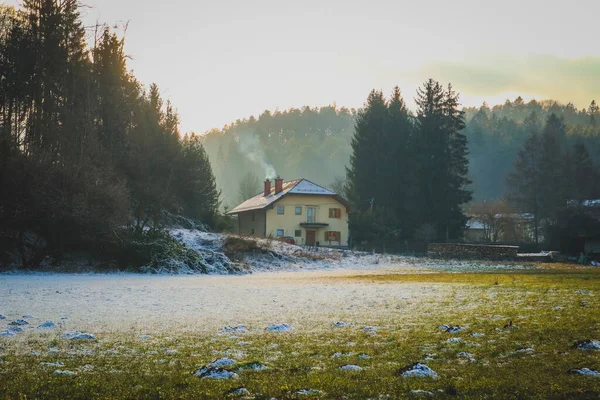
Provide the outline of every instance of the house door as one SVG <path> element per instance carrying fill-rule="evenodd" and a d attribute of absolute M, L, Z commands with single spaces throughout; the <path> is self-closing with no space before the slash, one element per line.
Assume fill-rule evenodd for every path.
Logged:
<path fill-rule="evenodd" d="M 316 235 L 316 231 L 312 230 L 307 230 L 306 233 L 306 245 L 310 246 L 314 246 L 315 244 Z"/>

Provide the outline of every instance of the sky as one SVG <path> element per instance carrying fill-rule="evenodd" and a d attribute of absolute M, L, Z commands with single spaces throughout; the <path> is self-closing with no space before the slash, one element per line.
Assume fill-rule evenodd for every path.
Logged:
<path fill-rule="evenodd" d="M 377 89 L 389 94 L 395 85 L 399 85 L 411 109 L 416 88 L 426 79 L 433 78 L 445 84 L 451 82 L 465 106 L 477 106 L 486 100 L 490 106 L 521 95 L 525 100 L 550 98 L 565 102 L 571 101 L 579 108 L 587 107 L 592 99 L 600 100 L 600 0 L 505 0 L 501 1 L 461 0 L 408 1 L 404 0 L 309 0 L 297 1 L 273 0 L 84 0 L 83 21 L 90 27 L 99 22 L 122 27 L 127 24 L 125 51 L 131 57 L 127 65 L 144 84 L 157 83 L 165 99 L 170 99 L 179 110 L 183 131 L 201 133 L 270 109 L 287 109 L 292 107 L 336 105 L 357 108 L 362 106 L 370 90 Z M 7 0 L 7 4 L 17 5 L 19 0 Z"/>

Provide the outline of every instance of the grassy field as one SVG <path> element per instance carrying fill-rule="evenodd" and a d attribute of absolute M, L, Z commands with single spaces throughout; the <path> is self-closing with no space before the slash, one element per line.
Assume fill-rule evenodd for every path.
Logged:
<path fill-rule="evenodd" d="M 463 273 L 367 274 L 319 277 L 318 284 L 336 287 L 360 283 L 374 290 L 385 289 L 388 299 L 373 305 L 373 309 L 358 316 L 348 308 L 331 313 L 331 322 L 307 316 L 289 332 L 264 332 L 264 325 L 254 326 L 250 320 L 247 333 L 199 332 L 182 331 L 176 334 L 154 334 L 149 338 L 140 338 L 138 330 L 103 330 L 95 340 L 79 342 L 61 338 L 57 332 L 28 333 L 18 339 L 0 337 L 0 398 L 12 399 L 37 398 L 85 399 L 94 398 L 157 399 L 254 398 L 258 399 L 325 398 L 480 398 L 600 398 L 600 377 L 572 375 L 568 372 L 576 367 L 600 370 L 600 351 L 578 349 L 575 344 L 586 339 L 600 340 L 600 270 L 562 267 L 494 273 Z M 198 377 L 192 372 L 220 357 L 229 357 L 239 363 L 225 368 L 238 374 L 235 379 L 219 380 Z M 403 286 L 415 284 L 442 290 L 442 295 L 428 301 L 403 296 Z M 403 377 L 400 371 L 419 361 L 437 372 L 438 377 Z M 464 328 L 460 333 L 448 333 L 439 327 L 444 324 Z M 267 368 L 261 370 L 243 369 L 254 360 Z M 227 394 L 239 387 L 245 388 L 249 394 Z M 343 365 L 358 365 L 362 370 L 341 370 Z M 345 321 L 346 326 L 332 326 L 336 320 Z M 306 277 L 303 284 L 310 285 L 311 277 Z"/>

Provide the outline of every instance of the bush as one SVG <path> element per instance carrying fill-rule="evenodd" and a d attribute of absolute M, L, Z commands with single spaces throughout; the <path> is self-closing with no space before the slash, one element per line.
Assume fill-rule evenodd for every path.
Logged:
<path fill-rule="evenodd" d="M 225 255 L 232 260 L 238 261 L 242 261 L 243 255 L 249 253 L 255 254 L 258 253 L 268 253 L 270 244 L 264 246 L 259 244 L 257 240 L 235 236 L 227 236 L 223 245 L 222 250 Z"/>
<path fill-rule="evenodd" d="M 116 251 L 116 258 L 119 265 L 128 267 L 141 272 L 150 272 L 154 273 L 163 272 L 172 272 L 207 273 L 207 266 L 204 260 L 200 254 L 180 243 L 169 235 L 166 231 L 158 229 L 152 229 L 143 231 L 131 229 L 125 231 L 122 243 Z"/>

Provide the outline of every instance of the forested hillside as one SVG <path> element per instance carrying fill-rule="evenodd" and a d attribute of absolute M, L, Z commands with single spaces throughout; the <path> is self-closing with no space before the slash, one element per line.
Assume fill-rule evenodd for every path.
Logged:
<path fill-rule="evenodd" d="M 268 175 L 278 174 L 287 179 L 303 177 L 326 186 L 335 186 L 336 178 L 345 179 L 345 167 L 348 163 L 351 151 L 350 143 L 354 130 L 356 111 L 334 106 L 319 108 L 304 108 L 272 112 L 266 111 L 257 118 L 253 117 L 235 122 L 221 130 L 213 130 L 203 137 L 203 142 L 208 153 L 217 179 L 217 184 L 223 193 L 224 204 L 233 207 L 245 194 L 260 191 L 260 182 Z M 490 107 L 485 104 L 479 108 L 465 108 L 466 127 L 463 133 L 467 136 L 469 153 L 469 174 L 475 199 L 501 198 L 506 194 L 505 178 L 512 171 L 517 154 L 532 131 L 540 131 L 547 117 L 553 113 L 564 118 L 569 146 L 578 142 L 584 143 L 594 160 L 600 160 L 600 115 L 595 101 L 586 109 L 578 110 L 572 105 L 549 100 L 524 102 L 520 97 L 504 104 Z M 240 185 L 244 188 L 240 194 Z"/>

